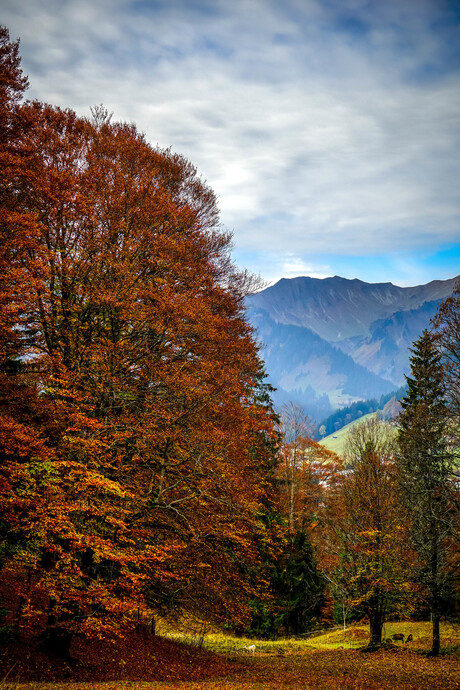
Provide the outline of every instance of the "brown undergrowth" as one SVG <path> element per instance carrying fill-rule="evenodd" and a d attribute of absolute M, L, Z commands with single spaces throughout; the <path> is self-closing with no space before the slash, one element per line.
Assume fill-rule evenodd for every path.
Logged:
<path fill-rule="evenodd" d="M 0 651 L 0 688 L 4 687 L 1 682 L 24 681 L 49 681 L 70 680 L 75 681 L 168 680 L 185 681 L 225 675 L 234 671 L 238 664 L 206 650 L 201 649 L 151 635 L 142 630 L 130 632 L 123 637 L 87 642 L 76 638 L 71 645 L 72 663 L 45 653 L 39 650 L 36 645 L 25 643 L 10 644 Z"/>

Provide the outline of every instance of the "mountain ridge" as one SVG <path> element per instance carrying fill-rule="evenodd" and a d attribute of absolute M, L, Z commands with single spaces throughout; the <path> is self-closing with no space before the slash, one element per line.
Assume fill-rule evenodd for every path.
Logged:
<path fill-rule="evenodd" d="M 337 276 L 330 278 L 318 279 L 305 276 L 291 279 L 282 279 L 275 284 L 247 298 L 247 316 L 261 341 L 261 355 L 265 361 L 270 383 L 281 390 L 274 402 L 290 395 L 307 409 L 321 403 L 323 417 L 328 404 L 331 411 L 358 400 L 377 397 L 399 387 L 404 381 L 404 374 L 408 372 L 409 347 L 430 322 L 442 300 L 451 294 L 458 277 L 443 281 L 435 280 L 423 285 L 401 288 L 390 283 L 367 283 L 358 279 L 348 279 Z"/>
<path fill-rule="evenodd" d="M 340 341 L 358 335 L 369 335 L 369 324 L 380 318 L 387 318 L 397 311 L 403 311 L 416 308 L 428 301 L 437 301 L 452 293 L 455 278 L 444 281 L 436 280 L 424 285 L 409 287 L 399 287 L 390 283 L 367 283 L 358 279 L 348 279 L 337 276 L 321 279 L 302 276 L 290 279 L 283 278 L 273 285 L 249 298 L 251 306 L 259 306 L 267 310 L 271 318 L 281 323 L 308 327 L 326 340 Z M 344 317 L 340 318 L 342 309 Z"/>

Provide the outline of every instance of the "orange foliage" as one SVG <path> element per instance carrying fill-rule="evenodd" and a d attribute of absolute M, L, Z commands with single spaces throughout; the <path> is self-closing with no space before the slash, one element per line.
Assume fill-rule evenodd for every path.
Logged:
<path fill-rule="evenodd" d="M 280 447 L 280 461 L 277 472 L 280 488 L 280 504 L 282 512 L 288 520 L 291 534 L 298 530 L 307 530 L 313 533 L 319 524 L 319 517 L 325 493 L 329 487 L 329 480 L 339 459 L 335 454 L 309 437 L 313 430 L 313 423 L 304 413 L 302 408 L 291 403 L 283 407 L 279 429 L 282 435 Z"/>
<path fill-rule="evenodd" d="M 92 122 L 70 112 L 33 102 L 17 110 L 28 125 L 20 133 L 20 146 L 29 153 L 25 166 L 11 165 L 9 182 L 21 188 L 16 211 L 4 219 L 10 250 L 1 256 L 11 278 L 1 285 L 9 308 L 0 313 L 5 342 L 16 338 L 15 347 L 3 350 L 5 423 L 0 438 L 4 457 L 2 502 L 6 512 L 5 530 L 17 526 L 18 536 L 8 547 L 5 579 L 21 574 L 28 593 L 18 590 L 17 626 L 26 626 L 46 612 L 48 627 L 62 633 L 102 634 L 106 627 L 130 618 L 138 608 L 148 611 L 187 607 L 214 618 L 242 624 L 249 614 L 247 600 L 265 582 L 254 574 L 260 564 L 260 543 L 271 538 L 259 517 L 271 499 L 269 447 L 274 433 L 271 410 L 258 401 L 261 367 L 251 330 L 244 318 L 245 275 L 237 272 L 229 259 L 230 236 L 220 230 L 213 192 L 200 181 L 193 166 L 180 156 L 152 148 L 132 125 L 112 124 L 102 109 L 96 109 Z M 24 404 L 25 395 L 33 401 L 33 411 Z M 18 212 L 28 219 L 19 224 Z"/>

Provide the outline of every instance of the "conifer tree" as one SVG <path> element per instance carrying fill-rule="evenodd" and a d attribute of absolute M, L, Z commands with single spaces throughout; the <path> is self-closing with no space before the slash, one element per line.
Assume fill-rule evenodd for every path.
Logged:
<path fill-rule="evenodd" d="M 279 622 L 283 625 L 287 634 L 294 635 L 299 635 L 312 628 L 320 613 L 321 608 L 324 603 L 324 579 L 317 568 L 312 546 L 308 534 L 305 530 L 299 530 L 289 538 L 274 581 L 278 604 L 280 608 Z"/>
<path fill-rule="evenodd" d="M 454 511 L 450 488 L 451 459 L 446 446 L 446 406 L 444 394 L 444 373 L 441 357 L 436 348 L 435 336 L 426 329 L 411 350 L 411 376 L 407 376 L 407 394 L 402 400 L 403 409 L 399 420 L 400 428 L 398 436 L 399 445 L 398 462 L 401 474 L 401 488 L 411 527 L 411 543 L 417 557 L 413 579 L 427 591 L 433 626 L 431 654 L 438 655 L 440 647 L 440 635 L 439 624 L 447 594 L 451 586 L 455 571 L 450 558 L 450 541 L 453 535 Z"/>

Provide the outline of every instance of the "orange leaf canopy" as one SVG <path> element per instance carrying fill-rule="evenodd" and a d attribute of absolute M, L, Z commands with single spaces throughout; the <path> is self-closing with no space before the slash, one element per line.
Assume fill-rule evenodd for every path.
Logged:
<path fill-rule="evenodd" d="M 23 119 L 32 124 L 21 136 L 21 145 L 32 154 L 21 179 L 20 211 L 26 209 L 28 222 L 18 226 L 10 216 L 6 225 L 12 251 L 7 258 L 15 279 L 8 282 L 8 302 L 15 317 L 14 330 L 20 334 L 22 363 L 7 387 L 34 397 L 35 413 L 22 409 L 14 440 L 3 438 L 8 460 L 2 502 L 20 503 L 21 480 L 14 467 L 26 468 L 33 503 L 23 508 L 17 542 L 29 540 L 29 547 L 16 550 L 10 566 L 17 574 L 26 564 L 33 570 L 20 595 L 30 603 L 34 591 L 47 593 L 52 605 L 52 620 L 73 630 L 95 626 L 95 620 L 117 621 L 139 608 L 174 606 L 210 610 L 215 617 L 242 621 L 247 614 L 247 602 L 257 585 L 258 543 L 268 538 L 258 516 L 269 499 L 271 478 L 267 472 L 273 429 L 272 412 L 257 401 L 262 370 L 250 328 L 243 317 L 244 277 L 229 261 L 230 236 L 220 230 L 214 195 L 199 179 L 194 168 L 182 156 L 152 148 L 132 125 L 113 124 L 101 109 L 90 122 L 70 112 L 35 103 L 20 107 Z"/>

